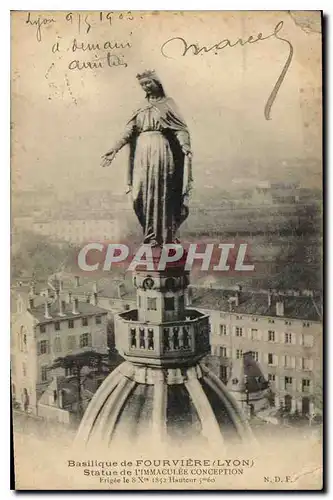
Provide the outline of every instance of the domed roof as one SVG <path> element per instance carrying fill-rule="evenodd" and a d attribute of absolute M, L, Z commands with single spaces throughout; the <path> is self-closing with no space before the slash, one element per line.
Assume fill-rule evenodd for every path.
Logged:
<path fill-rule="evenodd" d="M 235 360 L 232 361 L 231 374 L 227 384 L 228 391 L 244 393 L 247 389 L 250 394 L 260 392 L 268 388 L 268 383 L 259 364 L 254 359 L 251 351 L 244 353 L 241 359 Z"/>
<path fill-rule="evenodd" d="M 148 438 L 171 443 L 175 441 L 187 442 L 195 438 L 219 446 L 228 441 L 237 442 L 252 437 L 248 424 L 237 404 L 224 385 L 202 362 L 189 367 L 173 368 L 156 368 L 135 365 L 129 362 L 124 362 L 108 376 L 94 396 L 82 420 L 77 437 L 77 443 L 86 443 L 86 446 L 94 445 L 111 447 L 115 443 L 126 439 L 135 444 Z"/>

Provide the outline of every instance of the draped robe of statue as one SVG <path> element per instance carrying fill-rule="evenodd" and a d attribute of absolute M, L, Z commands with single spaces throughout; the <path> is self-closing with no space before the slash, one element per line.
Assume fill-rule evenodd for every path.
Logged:
<path fill-rule="evenodd" d="M 145 102 L 133 115 L 126 127 L 124 135 L 118 143 L 118 147 L 128 143 L 130 147 L 128 174 L 128 184 L 132 186 L 133 207 L 144 233 L 144 243 L 155 245 L 161 245 L 175 241 L 175 234 L 181 224 L 188 216 L 184 186 L 190 173 L 190 161 L 184 154 L 182 148 L 184 146 L 190 149 L 190 137 L 186 124 L 179 113 L 173 100 L 167 96 L 157 100 Z"/>

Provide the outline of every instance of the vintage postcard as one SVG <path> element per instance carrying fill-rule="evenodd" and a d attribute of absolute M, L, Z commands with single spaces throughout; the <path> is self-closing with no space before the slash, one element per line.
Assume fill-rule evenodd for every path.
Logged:
<path fill-rule="evenodd" d="M 11 387 L 16 490 L 322 490 L 323 482 L 322 141 L 322 16 L 320 11 L 162 11 L 12 11 L 11 16 L 11 300 Z"/>

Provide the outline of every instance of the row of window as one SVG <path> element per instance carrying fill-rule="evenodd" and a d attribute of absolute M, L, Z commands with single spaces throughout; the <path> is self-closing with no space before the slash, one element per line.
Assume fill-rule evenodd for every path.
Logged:
<path fill-rule="evenodd" d="M 252 355 L 256 362 L 262 361 L 269 365 L 276 366 L 281 366 L 287 368 L 296 368 L 296 357 L 292 356 L 284 355 L 280 357 L 280 365 L 278 356 L 273 353 L 260 353 L 259 351 L 255 351 L 251 350 Z M 231 349 L 225 346 L 218 346 L 217 349 L 213 347 L 213 354 L 217 355 L 221 357 L 228 358 L 234 357 L 237 359 L 241 359 L 244 353 L 242 349 L 235 349 L 232 354 Z M 313 360 L 310 358 L 305 358 L 301 357 L 303 358 L 298 358 L 298 365 L 299 369 L 309 371 L 313 369 Z"/>
<path fill-rule="evenodd" d="M 281 385 L 280 389 L 288 391 L 293 391 L 296 387 L 296 383 L 297 379 L 289 376 L 281 377 Z M 299 391 L 309 393 L 312 389 L 312 384 L 311 379 L 303 378 L 300 380 Z M 278 389 L 279 382 L 277 375 L 268 372 L 268 380 L 272 389 L 274 390 Z M 224 366 L 220 366 L 220 376 L 224 383 L 227 383 L 229 374 L 228 367 Z M 237 379 L 231 381 L 236 384 L 239 382 Z"/>
<path fill-rule="evenodd" d="M 262 318 L 255 317 L 251 317 L 251 319 L 253 322 L 257 322 L 261 320 L 259 319 L 263 319 L 265 322 L 267 319 L 266 317 Z M 311 325 L 312 324 L 308 321 L 303 321 L 303 324 L 302 322 L 303 327 L 310 327 Z M 288 326 L 290 326 L 292 325 L 292 321 L 290 320 L 284 320 L 284 324 Z M 268 321 L 269 324 L 275 324 L 275 319 L 269 318 Z M 236 315 L 236 320 L 243 320 L 243 316 L 239 315 Z M 221 313 L 220 316 L 222 318 L 226 316 L 226 314 L 225 313 Z"/>
<path fill-rule="evenodd" d="M 262 337 L 269 342 L 279 342 L 287 344 L 296 344 L 297 338 L 296 334 L 289 332 L 285 332 L 281 334 L 273 330 L 269 330 L 266 332 L 262 332 L 255 328 L 250 328 L 248 334 L 249 338 L 252 340 L 261 340 Z M 302 345 L 310 347 L 314 346 L 313 345 L 313 335 L 302 335 L 301 337 Z M 246 328 L 235 326 L 237 327 L 233 327 L 233 332 L 236 337 L 246 337 Z M 228 335 L 230 330 L 226 324 L 220 324 L 219 335 Z"/>
<path fill-rule="evenodd" d="M 287 412 L 293 412 L 293 402 L 292 404 L 293 399 L 288 393 L 282 398 L 277 397 L 273 392 L 272 396 L 274 396 L 270 399 L 270 403 L 272 407 L 278 408 L 278 407 L 282 408 Z M 303 396 L 301 399 L 301 406 L 297 408 L 303 415 L 309 415 L 311 407 L 311 403 L 308 396 Z M 296 410 L 296 403 L 294 409 Z"/>
<path fill-rule="evenodd" d="M 225 346 L 219 346 L 216 348 L 212 347 L 213 355 L 217 355 L 221 357 L 227 358 L 232 357 L 231 354 L 231 349 Z M 237 359 L 241 359 L 243 355 L 243 350 L 241 349 L 235 349 L 233 358 L 234 357 Z M 251 353 L 255 361 L 259 361 L 259 352 L 257 351 L 251 351 Z"/>
<path fill-rule="evenodd" d="M 55 321 L 53 323 L 55 331 L 60 331 L 61 329 L 61 324 L 64 324 L 64 321 Z M 84 326 L 88 326 L 89 324 L 89 319 L 88 317 L 85 317 L 81 318 L 81 325 Z M 70 320 L 67 320 L 68 327 L 69 329 L 73 329 L 75 325 L 74 326 L 74 321 L 78 321 L 73 319 L 68 319 Z M 96 316 L 95 317 L 95 324 L 101 324 L 102 322 L 102 317 L 98 315 Z M 40 325 L 40 333 L 46 333 L 46 324 L 42 325 Z"/>
<path fill-rule="evenodd" d="M 191 341 L 189 333 L 189 328 L 184 326 L 182 327 L 175 326 L 172 328 L 163 328 L 163 347 L 165 351 L 183 349 L 189 349 L 191 346 Z M 152 328 L 148 328 L 146 333 L 144 328 L 130 328 L 131 342 L 131 348 L 136 349 L 136 348 L 152 350 L 154 349 L 154 331 Z"/>
<path fill-rule="evenodd" d="M 164 307 L 166 311 L 171 311 L 175 310 L 175 298 L 173 297 L 164 297 Z M 156 311 L 157 309 L 157 298 L 153 297 L 147 297 L 147 310 L 152 310 Z M 180 308 L 184 307 L 184 296 L 179 296 L 179 300 L 178 298 Z M 139 307 L 141 307 L 141 296 L 139 296 Z"/>
<path fill-rule="evenodd" d="M 294 356 L 283 355 L 280 359 L 280 365 L 285 368 L 296 368 L 296 357 Z M 303 358 L 298 358 L 298 365 L 299 369 L 309 371 L 313 370 L 313 360 L 310 358 L 305 358 L 301 357 Z M 267 365 L 278 366 L 279 362 L 278 356 L 272 353 L 268 353 L 267 358 Z"/>
<path fill-rule="evenodd" d="M 115 223 L 109 220 L 105 221 L 97 219 L 92 220 L 55 220 L 50 223 L 50 222 L 43 223 L 39 223 L 39 228 L 41 229 L 45 227 L 49 227 L 51 226 L 56 227 L 60 227 L 61 229 L 66 228 L 69 226 L 78 226 L 78 229 L 82 229 L 82 225 L 87 226 L 85 225 L 90 225 L 92 229 L 97 226 L 101 226 L 107 229 L 115 227 Z"/>
<path fill-rule="evenodd" d="M 27 335 L 25 332 L 23 327 L 21 327 L 21 329 L 19 333 L 18 334 L 18 346 L 20 351 L 23 352 L 27 352 Z"/>
<path fill-rule="evenodd" d="M 48 372 L 49 370 L 47 365 L 43 365 L 42 367 L 41 365 L 41 374 L 40 379 L 42 382 L 46 382 L 48 379 Z"/>
<path fill-rule="evenodd" d="M 59 353 L 66 349 L 70 350 L 75 349 L 78 345 L 78 339 L 80 348 L 88 347 L 92 347 L 92 338 L 91 333 L 84 333 L 78 336 L 72 335 L 68 335 L 67 339 L 62 339 L 59 337 L 54 338 L 54 352 Z M 38 351 L 38 355 L 46 354 L 50 354 L 50 342 L 47 340 L 40 340 L 37 345 Z M 65 344 L 67 340 L 67 345 Z"/>
<path fill-rule="evenodd" d="M 285 376 L 283 379 L 283 389 L 286 390 L 292 390 L 294 385 L 294 381 L 295 383 L 296 381 L 294 378 L 289 376 Z M 301 388 L 302 392 L 309 392 L 311 389 L 311 381 L 310 379 L 302 378 L 301 381 Z M 276 384 L 277 380 L 277 376 L 274 374 L 269 373 L 268 376 L 268 381 L 272 384 Z"/>

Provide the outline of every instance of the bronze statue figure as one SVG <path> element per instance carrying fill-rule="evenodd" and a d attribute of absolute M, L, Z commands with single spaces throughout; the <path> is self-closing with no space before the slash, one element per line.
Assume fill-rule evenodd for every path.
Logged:
<path fill-rule="evenodd" d="M 124 134 L 114 147 L 103 156 L 102 166 L 109 166 L 117 153 L 127 143 L 130 147 L 128 173 L 128 192 L 132 193 L 134 210 L 143 229 L 144 237 L 144 243 L 154 246 L 161 246 L 165 243 L 177 242 L 176 233 L 179 227 L 188 215 L 188 198 L 192 185 L 192 171 L 191 160 L 192 156 L 189 131 L 173 100 L 165 94 L 162 84 L 154 71 L 148 70 L 137 76 L 139 82 L 146 94 L 146 100 L 143 104 L 133 115 L 127 124 Z"/>

